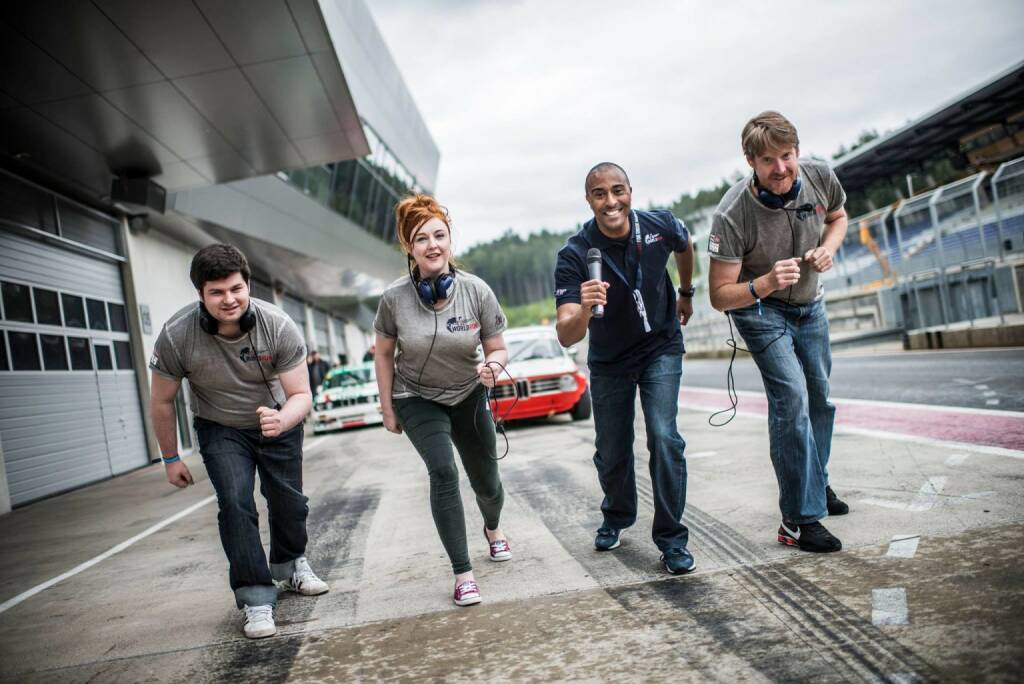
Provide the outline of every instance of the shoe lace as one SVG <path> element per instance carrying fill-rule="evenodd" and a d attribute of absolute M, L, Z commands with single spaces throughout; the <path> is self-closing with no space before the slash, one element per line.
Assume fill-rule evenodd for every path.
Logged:
<path fill-rule="evenodd" d="M 478 592 L 478 586 L 474 580 L 467 580 L 460 583 L 456 588 L 456 594 L 460 597 L 465 595 L 465 594 Z"/>
<path fill-rule="evenodd" d="M 305 581 L 314 579 L 318 579 L 305 558 L 298 558 L 295 563 L 295 568 L 293 573 L 293 577 L 296 584 L 300 585 Z"/>
<path fill-rule="evenodd" d="M 598 536 L 615 536 L 616 532 L 613 528 L 605 527 L 600 527 L 597 532 Z"/>
<path fill-rule="evenodd" d="M 245 609 L 248 622 L 259 622 L 271 620 L 273 611 L 272 607 L 268 605 L 256 606 L 247 606 L 246 604 Z"/>

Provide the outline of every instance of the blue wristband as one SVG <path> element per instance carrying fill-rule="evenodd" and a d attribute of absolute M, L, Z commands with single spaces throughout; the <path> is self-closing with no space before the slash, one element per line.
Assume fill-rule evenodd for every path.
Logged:
<path fill-rule="evenodd" d="M 748 288 L 751 294 L 754 298 L 758 308 L 758 314 L 762 315 L 761 299 L 758 295 L 754 287 L 753 278 L 748 283 Z"/>
<path fill-rule="evenodd" d="M 176 454 L 170 458 L 166 457 L 162 457 L 162 460 L 165 465 L 173 463 L 180 461 L 180 455 Z"/>

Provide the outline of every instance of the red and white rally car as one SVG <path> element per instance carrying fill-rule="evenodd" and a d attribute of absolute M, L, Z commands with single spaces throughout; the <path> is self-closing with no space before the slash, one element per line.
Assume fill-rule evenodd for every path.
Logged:
<path fill-rule="evenodd" d="M 492 409 L 496 418 L 503 421 L 509 421 L 569 413 L 573 420 L 585 420 L 591 416 L 591 400 L 587 379 L 581 372 L 572 357 L 559 343 L 554 329 L 543 325 L 507 329 L 504 334 L 509 354 L 508 374 L 502 372 L 492 393 Z"/>

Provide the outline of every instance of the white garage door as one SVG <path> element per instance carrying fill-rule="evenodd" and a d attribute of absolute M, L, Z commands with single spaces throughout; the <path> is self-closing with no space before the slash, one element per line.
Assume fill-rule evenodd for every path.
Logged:
<path fill-rule="evenodd" d="M 17 505 L 133 469 L 149 462 L 118 262 L 87 256 L 0 229 L 0 435 L 12 505 Z"/>

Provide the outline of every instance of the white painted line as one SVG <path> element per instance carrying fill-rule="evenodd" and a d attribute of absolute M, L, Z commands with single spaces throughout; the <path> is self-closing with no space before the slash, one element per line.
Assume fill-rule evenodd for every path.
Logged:
<path fill-rule="evenodd" d="M 1024 451 L 993 446 L 973 444 L 943 440 L 870 429 L 847 426 L 835 426 L 834 432 L 849 434 L 854 434 L 898 441 L 913 442 L 922 445 L 934 446 L 949 449 L 966 449 L 972 452 L 1006 456 L 1019 459 L 1024 459 Z"/>
<path fill-rule="evenodd" d="M 852 434 L 896 441 L 913 442 L 921 445 L 932 446 L 953 450 L 964 449 L 977 453 L 1005 456 L 1024 460 L 1024 450 L 1018 450 L 985 445 L 979 445 L 891 432 L 850 426 L 836 425 L 833 433 Z M 719 405 L 688 403 L 680 407 L 685 410 L 698 411 L 719 411 L 726 407 Z M 745 418 L 765 420 L 767 416 L 759 413 L 742 410 L 737 410 L 736 415 Z M 1002 413 L 1012 415 L 1024 415 L 1005 412 L 989 411 L 990 414 Z M 724 419 L 720 415 L 719 420 Z"/>
<path fill-rule="evenodd" d="M 699 459 L 714 456 L 719 452 L 715 451 L 703 451 L 701 452 L 697 452 L 690 454 L 685 454 L 685 460 L 695 459 Z"/>
<path fill-rule="evenodd" d="M 920 539 L 920 535 L 899 535 L 893 537 L 887 550 L 886 557 L 897 558 L 913 558 L 916 553 Z"/>
<path fill-rule="evenodd" d="M 996 398 L 997 399 L 987 399 L 986 401 L 986 405 L 990 405 L 994 406 L 1000 404 L 1000 399 Z"/>
<path fill-rule="evenodd" d="M 979 408 L 902 402 L 895 402 L 846 398 L 832 396 L 828 398 L 832 403 L 840 404 L 859 405 L 882 408 L 893 408 L 945 413 L 968 414 L 1024 419 L 1024 412 L 1005 410 L 995 410 Z M 736 394 L 740 397 L 752 397 L 767 398 L 763 391 L 736 390 Z M 723 391 L 719 386 L 709 387 L 692 386 L 692 389 Z M 679 395 L 685 403 L 687 387 L 683 387 Z"/>
<path fill-rule="evenodd" d="M 113 547 L 107 551 L 79 565 L 64 573 L 26 591 L 0 604 L 0 614 L 50 587 L 83 571 L 126 549 L 134 544 L 182 518 L 216 500 L 216 495 L 211 495 L 149 528 L 137 535 Z"/>
<path fill-rule="evenodd" d="M 0 614 L 41 592 L 96 565 L 106 559 L 128 548 L 138 542 L 216 500 L 216 495 L 211 495 L 167 518 L 101 554 L 77 566 L 66 572 L 36 586 L 0 604 Z M 322 436 L 303 449 L 305 454 L 315 450 L 323 444 L 326 438 Z"/>
<path fill-rule="evenodd" d="M 897 673 L 892 673 L 888 674 L 885 681 L 895 684 L 919 684 L 920 680 L 915 673 L 899 672 Z"/>
<path fill-rule="evenodd" d="M 929 477 L 927 482 L 922 486 L 916 498 L 907 506 L 907 510 L 917 512 L 929 510 L 934 507 L 947 481 L 947 477 L 943 476 L 937 476 L 935 477 Z"/>
<path fill-rule="evenodd" d="M 948 457 L 945 461 L 945 465 L 950 466 L 957 466 L 961 465 L 969 458 L 969 454 L 965 453 L 954 453 Z"/>
<path fill-rule="evenodd" d="M 877 626 L 882 625 L 909 625 L 906 592 L 904 588 L 872 589 L 872 623 Z"/>
<path fill-rule="evenodd" d="M 867 498 L 857 501 L 860 503 L 898 510 L 907 510 L 908 504 L 890 500 L 871 498 Z"/>
<path fill-rule="evenodd" d="M 988 390 L 989 386 L 985 384 L 979 384 L 974 386 L 975 389 L 980 390 Z"/>
<path fill-rule="evenodd" d="M 982 392 L 982 396 L 987 397 L 991 397 L 996 396 L 997 392 L 992 390 L 990 390 Z"/>

